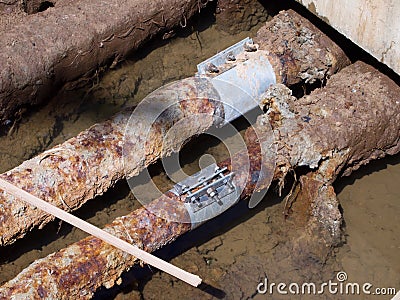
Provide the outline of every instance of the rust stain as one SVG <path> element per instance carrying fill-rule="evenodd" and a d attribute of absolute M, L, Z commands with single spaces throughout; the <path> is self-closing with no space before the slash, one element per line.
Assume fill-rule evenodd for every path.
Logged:
<path fill-rule="evenodd" d="M 23 292 L 28 292 L 29 286 L 25 283 L 33 278 L 37 278 L 34 274 L 40 273 L 40 291 L 35 292 L 52 297 L 65 297 L 71 294 L 71 289 L 78 290 L 84 289 L 94 291 L 106 282 L 110 288 L 123 272 L 137 262 L 133 259 L 125 259 L 127 255 L 94 237 L 88 237 L 72 245 L 53 254 L 29 267 L 19 275 L 17 282 L 12 285 L 12 289 L 7 287 L 7 282 L 0 290 L 0 296 Z M 106 230 L 146 251 L 152 252 L 170 242 L 191 229 L 190 217 L 183 204 L 185 199 L 167 191 L 167 193 L 143 207 L 125 216 L 118 218 L 104 228 Z M 240 164 L 246 162 L 248 155 L 250 160 L 250 175 L 244 169 L 239 171 L 234 178 L 243 190 L 241 197 L 245 198 L 251 195 L 259 178 L 260 164 L 260 145 L 253 132 L 248 131 L 247 151 L 237 153 L 231 158 L 225 160 L 218 166 L 231 168 L 231 159 Z M 51 282 L 57 282 L 57 287 L 51 286 Z M 173 221 L 179 219 L 183 222 Z"/>
<path fill-rule="evenodd" d="M 125 128 L 132 110 L 128 109 L 110 120 L 100 124 L 95 125 L 59 146 L 49 150 L 1 176 L 7 180 L 40 198 L 44 199 L 64 209 L 76 209 L 95 196 L 108 188 L 116 181 L 131 171 L 125 170 L 122 157 Z M 199 114 L 208 114 L 210 118 L 201 118 L 196 120 L 199 132 L 191 132 L 191 125 L 184 128 L 188 133 L 187 139 L 194 134 L 200 134 L 213 125 L 212 115 L 221 113 L 218 102 L 208 100 L 215 98 L 213 93 L 206 97 L 207 89 L 201 89 L 198 85 L 185 82 L 176 88 L 182 89 L 178 97 L 182 99 L 174 104 L 161 114 L 151 128 L 148 138 L 145 142 L 145 161 L 132 161 L 129 165 L 135 168 L 143 169 L 166 153 L 179 150 L 180 146 L 174 141 L 168 146 L 172 149 L 163 149 L 162 141 L 167 131 L 184 117 Z M 7 245 L 24 236 L 28 230 L 36 226 L 42 226 L 53 218 L 43 218 L 43 213 L 26 206 L 18 201 L 11 201 L 10 196 L 0 197 L 0 203 L 6 208 L 1 219 L 0 233 L 2 234 L 1 245 Z M 142 141 L 141 132 L 136 132 L 133 140 L 128 142 L 126 151 L 131 151 Z M 108 174 L 102 174 L 106 170 Z"/>

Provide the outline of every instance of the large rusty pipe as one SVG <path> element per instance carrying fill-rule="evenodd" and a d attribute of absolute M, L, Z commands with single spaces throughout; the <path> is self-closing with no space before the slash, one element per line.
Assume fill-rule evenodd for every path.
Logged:
<path fill-rule="evenodd" d="M 44 258 L 38 260 L 14 279 L 10 281 L 0 288 L 0 299 L 7 299 L 14 297 L 68 299 L 90 299 L 94 292 L 102 285 L 109 288 L 117 282 L 123 272 L 138 262 L 128 254 L 115 248 L 95 237 L 90 236 L 86 238 Z M 136 245 L 145 251 L 152 252 L 173 241 L 178 237 L 191 229 L 190 217 L 184 204 L 184 197 L 180 197 L 171 192 L 167 193 L 143 207 L 127 215 L 118 218 L 104 228 L 104 230 L 128 242 Z M 242 190 L 241 199 L 250 196 L 256 186 L 261 166 L 261 155 L 260 146 L 254 134 L 249 134 L 248 143 L 248 150 L 240 153 L 236 153 L 233 157 L 218 164 L 221 168 L 226 167 L 231 170 L 231 159 L 238 165 L 246 165 L 249 158 L 250 166 L 250 174 L 246 167 L 236 172 L 234 179 L 235 184 Z M 170 221 L 179 218 L 182 222 Z"/>
<path fill-rule="evenodd" d="M 281 179 L 287 171 L 287 167 L 306 166 L 314 170 L 314 179 L 308 182 L 321 182 L 313 193 L 329 192 L 330 198 L 317 197 L 321 203 L 311 201 L 313 205 L 308 217 L 316 219 L 314 223 L 326 229 L 326 234 L 336 239 L 340 230 L 340 214 L 331 183 L 344 170 L 349 173 L 360 165 L 385 155 L 400 152 L 400 107 L 399 103 L 400 87 L 388 78 L 370 66 L 360 62 L 345 69 L 330 79 L 326 87 L 315 91 L 310 95 L 297 100 L 285 93 L 285 89 L 278 86 L 270 88 L 266 96 L 267 113 L 259 117 L 254 127 L 246 132 L 248 150 L 244 153 L 239 153 L 218 165 L 231 169 L 231 160 L 240 163 L 245 160 L 250 159 L 250 174 L 245 168 L 235 174 L 236 182 L 243 190 L 241 198 L 245 198 L 253 193 L 260 174 L 262 155 L 259 140 L 264 130 L 272 125 L 277 145 L 278 163 L 275 169 L 268 169 L 275 174 L 275 179 Z M 119 280 L 121 273 L 131 267 L 135 262 L 129 255 L 117 250 L 93 237 L 88 237 L 72 245 L 35 262 L 0 288 L 0 297 L 7 299 L 11 297 L 39 297 L 65 299 L 72 297 L 85 299 L 89 298 L 100 285 L 110 287 Z M 109 232 L 147 251 L 153 251 L 167 244 L 191 229 L 190 223 L 169 221 L 171 214 L 178 215 L 184 220 L 190 220 L 183 199 L 172 192 L 168 193 L 126 216 L 118 218 L 105 228 Z M 344 127 L 349 118 L 353 120 L 352 124 Z M 379 132 L 372 135 L 371 127 Z M 325 132 L 321 136 L 321 127 Z M 151 212 L 158 212 L 158 217 Z M 308 252 L 303 249 L 301 253 Z"/>
<path fill-rule="evenodd" d="M 132 111 L 128 109 L 106 122 L 95 125 L 64 143 L 43 153 L 12 170 L 0 175 L 4 179 L 32 194 L 57 206 L 69 211 L 77 209 L 87 201 L 104 192 L 118 180 L 126 175 L 130 177 L 136 175 L 144 168 L 159 158 L 179 150 L 185 140 L 197 134 L 201 134 L 214 125 L 214 116 L 220 117 L 223 112 L 217 99 L 212 90 L 208 90 L 196 81 L 187 79 L 168 86 L 158 91 L 157 96 L 159 105 L 166 105 L 166 110 L 149 127 L 146 121 L 147 114 L 135 114 L 136 120 L 129 133 L 129 140 L 124 143 L 124 136 L 127 124 Z M 24 203 L 10 195 L 2 192 L 1 197 L 0 234 L 1 244 L 6 245 L 23 236 L 34 226 L 43 226 L 54 217 Z M 195 113 L 201 113 L 202 117 L 197 120 L 196 126 L 185 126 L 172 137 L 169 145 L 163 145 L 164 133 L 180 120 Z M 124 151 L 131 154 L 124 161 L 122 157 Z M 174 99 L 197 99 L 197 101 L 178 101 Z M 144 141 L 146 132 L 149 138 Z M 146 142 L 144 146 L 140 141 Z M 174 97 L 170 98 L 171 92 Z"/>

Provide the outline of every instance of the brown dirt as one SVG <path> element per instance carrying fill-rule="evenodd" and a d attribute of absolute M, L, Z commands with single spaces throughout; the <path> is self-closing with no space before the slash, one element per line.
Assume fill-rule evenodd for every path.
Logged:
<path fill-rule="evenodd" d="M 339 191 L 338 197 L 341 203 L 346 224 L 347 244 L 338 252 L 338 259 L 342 262 L 343 270 L 347 272 L 349 279 L 360 282 L 369 282 L 379 287 L 393 287 L 400 288 L 400 239 L 398 233 L 400 229 L 400 225 L 398 216 L 400 211 L 400 190 L 399 186 L 400 174 L 400 156 L 396 155 L 382 160 L 373 162 L 362 168 L 350 177 L 338 182 L 337 187 Z"/>
<path fill-rule="evenodd" d="M 260 2 L 255 2 L 251 0 L 241 0 L 237 1 L 227 0 L 219 0 L 217 4 L 216 12 L 217 24 L 217 28 L 226 32 L 233 34 L 240 32 L 249 30 L 260 22 L 264 22 L 268 20 L 268 13 L 264 7 Z"/>

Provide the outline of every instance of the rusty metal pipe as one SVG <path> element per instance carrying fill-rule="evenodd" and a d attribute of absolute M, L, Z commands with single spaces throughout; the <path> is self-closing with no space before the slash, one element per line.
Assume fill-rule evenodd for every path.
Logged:
<path fill-rule="evenodd" d="M 220 102 L 214 100 L 219 97 L 212 91 L 198 81 L 187 79 L 168 86 L 158 91 L 155 96 L 158 100 L 157 104 L 167 106 L 166 110 L 149 127 L 146 121 L 147 114 L 140 115 L 136 114 L 137 119 L 129 134 L 129 140 L 124 143 L 124 136 L 127 123 L 133 110 L 127 110 L 119 114 L 110 120 L 93 126 L 76 137 L 25 162 L 17 168 L 0 175 L 4 179 L 32 194 L 57 206 L 69 211 L 77 209 L 90 199 L 103 193 L 118 180 L 126 175 L 130 177 L 136 175 L 144 168 L 159 158 L 179 150 L 184 141 L 197 134 L 201 134 L 214 125 L 214 116 L 221 117 L 222 111 Z M 1 193 L 0 202 L 0 235 L 1 245 L 6 245 L 25 235 L 29 230 L 36 226 L 42 227 L 54 217 L 24 203 L 5 193 Z M 202 118 L 197 119 L 196 126 L 185 126 L 172 137 L 169 145 L 163 145 L 164 132 L 186 116 L 201 112 Z M 140 142 L 146 132 L 149 137 L 143 146 Z M 177 101 L 174 99 L 198 99 L 195 101 Z M 124 162 L 122 158 L 124 150 L 127 154 Z"/>
<path fill-rule="evenodd" d="M 123 272 L 133 266 L 138 261 L 127 254 L 96 238 L 90 236 L 42 259 L 38 260 L 14 279 L 10 281 L 0 288 L 0 298 L 21 297 L 34 297 L 65 299 L 90 299 L 94 292 L 102 285 L 109 288 L 117 282 Z M 128 242 L 136 245 L 145 251 L 152 252 L 173 241 L 178 237 L 191 229 L 190 218 L 184 205 L 184 198 L 176 196 L 173 192 L 169 192 L 145 206 L 127 215 L 117 218 L 103 229 L 108 232 Z M 236 184 L 243 190 L 241 197 L 243 200 L 254 191 L 260 171 L 261 153 L 258 141 L 251 137 L 248 143 L 248 152 L 234 154 L 232 158 L 239 166 L 242 161 L 246 163 L 249 156 L 250 161 L 250 175 L 244 167 L 242 172 L 237 172 L 234 178 Z M 218 166 L 231 168 L 231 159 L 227 159 Z M 172 215 L 188 222 L 178 222 L 170 221 Z M 157 212 L 157 216 L 151 212 Z"/>

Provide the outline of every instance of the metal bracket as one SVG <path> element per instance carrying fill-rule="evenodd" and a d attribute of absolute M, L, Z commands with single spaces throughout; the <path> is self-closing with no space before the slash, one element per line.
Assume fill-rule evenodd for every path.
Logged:
<path fill-rule="evenodd" d="M 208 59 L 200 63 L 197 67 L 198 71 L 196 76 L 201 77 L 208 77 L 213 87 L 218 94 L 224 109 L 224 118 L 220 125 L 226 124 L 256 108 L 259 106 L 259 96 L 267 90 L 271 84 L 276 84 L 276 78 L 275 73 L 269 61 L 269 53 L 264 50 L 259 50 L 259 46 L 253 43 L 253 39 L 246 38 L 241 41 L 231 46 Z"/>
<path fill-rule="evenodd" d="M 236 187 L 233 181 L 234 173 L 230 172 L 227 168 L 219 168 L 216 164 L 212 164 L 199 172 L 175 185 L 171 191 L 179 196 L 185 196 L 185 206 L 190 216 L 192 224 L 192 228 L 197 226 L 203 222 L 220 214 L 233 205 L 239 200 L 240 192 L 239 188 Z"/>
<path fill-rule="evenodd" d="M 245 48 L 246 44 L 252 44 L 254 41 L 248 37 L 233 45 L 202 62 L 197 65 L 198 73 L 199 75 L 203 75 L 214 72 L 219 74 L 218 70 L 221 66 L 226 64 L 227 62 L 232 61 L 230 62 L 236 61 L 236 57 L 241 53 L 245 52 Z M 218 69 L 210 69 L 210 65 L 215 67 Z"/>

